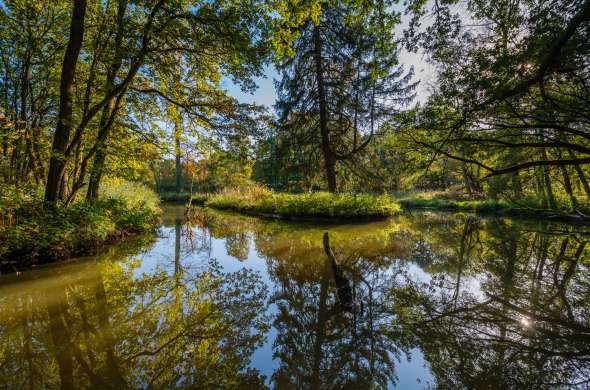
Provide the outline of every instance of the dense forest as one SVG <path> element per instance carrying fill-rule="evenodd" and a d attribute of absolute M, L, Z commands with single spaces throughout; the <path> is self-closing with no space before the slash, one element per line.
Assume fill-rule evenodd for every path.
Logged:
<path fill-rule="evenodd" d="M 277 193 L 387 194 L 408 204 L 459 205 L 463 202 L 485 202 L 535 210 L 550 210 L 584 217 L 590 209 L 590 62 L 590 1 L 503 1 L 339 0 L 276 1 L 82 0 L 40 2 L 25 0 L 5 0 L 0 7 L 0 213 L 5 230 L 42 213 L 69 213 L 68 209 L 105 209 L 104 200 L 126 191 L 136 196 L 151 189 L 165 197 L 167 193 L 217 193 L 228 188 L 268 195 L 268 188 Z M 274 107 L 242 103 L 228 92 L 227 82 L 247 93 L 257 90 L 256 82 L 273 68 L 278 72 L 275 82 L 277 98 Z M 410 54 L 428 64 L 434 73 L 428 85 L 421 85 L 419 64 L 401 61 Z M 418 89 L 428 92 L 424 98 L 416 99 Z"/>

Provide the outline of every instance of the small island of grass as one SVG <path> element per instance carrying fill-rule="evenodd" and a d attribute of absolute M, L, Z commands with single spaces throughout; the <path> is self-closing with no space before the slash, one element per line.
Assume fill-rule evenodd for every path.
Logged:
<path fill-rule="evenodd" d="M 263 187 L 255 186 L 241 189 L 227 189 L 217 194 L 211 195 L 205 202 L 205 206 L 221 209 L 238 211 L 244 213 L 290 219 L 312 219 L 319 220 L 323 219 L 346 220 L 387 218 L 400 210 L 400 206 L 389 195 L 347 194 L 337 194 L 322 192 L 297 194 L 275 193 Z"/>

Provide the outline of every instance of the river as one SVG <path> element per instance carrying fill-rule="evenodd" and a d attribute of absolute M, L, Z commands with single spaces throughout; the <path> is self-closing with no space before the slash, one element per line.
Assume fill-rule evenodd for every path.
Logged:
<path fill-rule="evenodd" d="M 386 388 L 412 389 L 435 388 L 588 388 L 590 384 L 590 260 L 587 244 L 589 228 L 547 221 L 527 221 L 430 212 L 404 214 L 385 221 L 357 224 L 315 224 L 265 220 L 224 212 L 196 208 L 186 219 L 182 207 L 165 206 L 163 223 L 156 237 L 136 237 L 85 258 L 0 276 L 0 388 L 140 388 L 353 389 Z M 329 242 L 322 242 L 327 231 Z"/>

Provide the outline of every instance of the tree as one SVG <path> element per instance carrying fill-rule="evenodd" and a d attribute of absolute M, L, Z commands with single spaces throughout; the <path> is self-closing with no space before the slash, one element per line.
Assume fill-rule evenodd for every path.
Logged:
<path fill-rule="evenodd" d="M 510 175 L 514 197 L 522 196 L 522 179 L 535 169 L 541 178 L 537 185 L 537 192 L 544 195 L 550 207 L 557 207 L 554 197 L 555 167 L 561 171 L 565 192 L 569 190 L 562 167 L 580 167 L 590 162 L 588 109 L 590 76 L 587 60 L 589 51 L 590 1 L 559 1 L 550 4 L 536 1 L 494 2 L 472 0 L 461 14 L 452 14 L 451 7 L 455 2 L 436 2 L 431 8 L 422 2 L 413 2 L 409 10 L 413 16 L 407 42 L 411 49 L 424 49 L 439 69 L 437 91 L 415 120 L 413 128 L 427 129 L 426 137 L 414 136 L 416 143 L 440 155 L 460 161 L 483 170 L 482 178 Z M 434 16 L 432 25 L 421 26 L 429 14 Z"/>
<path fill-rule="evenodd" d="M 337 163 L 346 161 L 367 147 L 381 122 L 396 113 L 397 106 L 409 102 L 415 84 L 408 84 L 412 71 L 405 75 L 402 67 L 398 65 L 396 43 L 392 28 L 399 22 L 399 15 L 391 10 L 390 1 L 380 1 L 371 6 L 345 1 L 320 3 L 318 12 L 307 15 L 300 24 L 289 56 L 278 65 L 283 75 L 278 87 L 279 100 L 277 104 L 282 132 L 295 141 L 294 147 L 309 145 L 320 150 L 328 190 L 334 192 L 337 188 Z M 291 26 L 293 20 L 301 19 L 300 11 L 296 5 L 281 14 L 287 26 Z"/>
<path fill-rule="evenodd" d="M 113 127 L 120 126 L 122 116 L 130 123 L 138 120 L 139 112 L 127 111 L 127 105 L 131 100 L 159 98 L 153 102 L 163 110 L 162 101 L 178 106 L 202 124 L 208 125 L 222 111 L 230 115 L 240 108 L 220 91 L 219 82 L 223 76 L 231 76 L 246 89 L 254 88 L 251 77 L 259 74 L 267 53 L 267 31 L 269 18 L 262 4 L 246 5 L 241 2 L 169 1 L 161 0 L 151 4 L 140 4 L 129 12 L 131 5 L 125 0 L 111 3 L 92 3 L 93 12 L 88 16 L 102 28 L 92 30 L 90 38 L 79 48 L 83 53 L 84 66 L 76 77 L 75 73 L 70 80 L 85 91 L 80 99 L 72 103 L 76 112 L 66 129 L 57 133 L 53 156 L 59 156 L 52 160 L 46 191 L 48 200 L 57 201 L 61 192 L 65 205 L 69 204 L 81 188 L 88 184 L 87 201 L 96 200 L 109 146 L 109 137 Z M 77 27 L 83 31 L 84 23 Z M 71 175 L 63 176 L 67 169 Z"/>

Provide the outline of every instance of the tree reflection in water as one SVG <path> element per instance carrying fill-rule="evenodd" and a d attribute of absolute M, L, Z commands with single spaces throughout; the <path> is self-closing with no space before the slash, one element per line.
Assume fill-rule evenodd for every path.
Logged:
<path fill-rule="evenodd" d="M 428 367 L 419 367 L 434 388 L 590 388 L 590 278 L 586 228 L 545 222 L 534 223 L 429 213 L 397 217 L 389 221 L 361 225 L 317 226 L 270 221 L 196 209 L 187 222 L 179 218 L 169 220 L 171 238 L 164 242 L 170 260 L 148 272 L 139 273 L 141 262 L 134 256 L 145 243 L 122 245 L 90 262 L 34 271 L 18 276 L 4 277 L 0 292 L 0 382 L 12 388 L 66 387 L 121 388 L 213 388 L 342 389 L 381 388 L 397 384 L 404 373 L 399 364 L 413 349 L 421 349 Z M 275 331 L 270 345 L 275 364 L 251 360 L 255 350 L 262 346 L 271 324 Z M 266 266 L 262 275 L 249 270 L 251 256 Z M 324 232 L 329 231 L 328 248 L 324 248 L 322 240 Z M 222 270 L 221 263 L 240 270 L 230 273 Z M 219 263 L 210 258 L 224 250 Z M 194 262 L 206 259 L 205 267 Z"/>
<path fill-rule="evenodd" d="M 590 275 L 588 271 L 587 234 L 574 232 L 580 229 L 555 225 L 522 226 L 503 220 L 480 221 L 467 219 L 455 231 L 459 232 L 450 249 L 456 248 L 453 255 L 429 267 L 438 269 L 427 284 L 407 279 L 404 284 L 392 290 L 390 299 L 396 301 L 397 326 L 412 337 L 425 354 L 440 388 L 588 388 L 590 377 L 590 328 L 588 324 L 590 304 Z"/>
<path fill-rule="evenodd" d="M 584 227 L 542 222 L 518 222 L 502 219 L 483 219 L 445 214 L 423 214 L 360 227 L 319 227 L 294 226 L 221 215 L 222 223 L 211 225 L 215 236 L 222 237 L 244 230 L 254 233 L 256 251 L 265 259 L 275 290 L 271 299 L 279 309 L 273 324 L 279 333 L 272 348 L 280 366 L 271 377 L 276 388 L 365 388 L 395 383 L 395 359 L 416 346 L 422 350 L 437 388 L 588 388 L 590 376 L 590 277 L 586 244 L 588 235 Z M 355 309 L 352 314 L 340 309 L 333 273 L 321 246 L 323 230 L 329 230 L 339 263 L 352 283 Z M 416 263 L 425 273 L 420 277 L 409 270 Z"/>
<path fill-rule="evenodd" d="M 248 368 L 249 359 L 255 349 L 262 343 L 268 327 L 264 312 L 267 292 L 258 275 L 246 270 L 225 274 L 217 263 L 211 262 L 205 271 L 190 275 L 184 270 L 183 283 L 179 283 L 160 268 L 136 278 L 133 273 L 138 264 L 132 260 L 121 262 L 112 261 L 112 252 L 97 261 L 41 271 L 22 289 L 19 284 L 4 286 L 0 303 L 0 382 L 13 388 L 72 387 L 112 388 L 233 387 L 259 383 L 263 380 L 257 372 Z M 116 257 L 122 258 L 121 248 L 117 248 Z M 127 256 L 136 251 L 131 248 Z"/>

